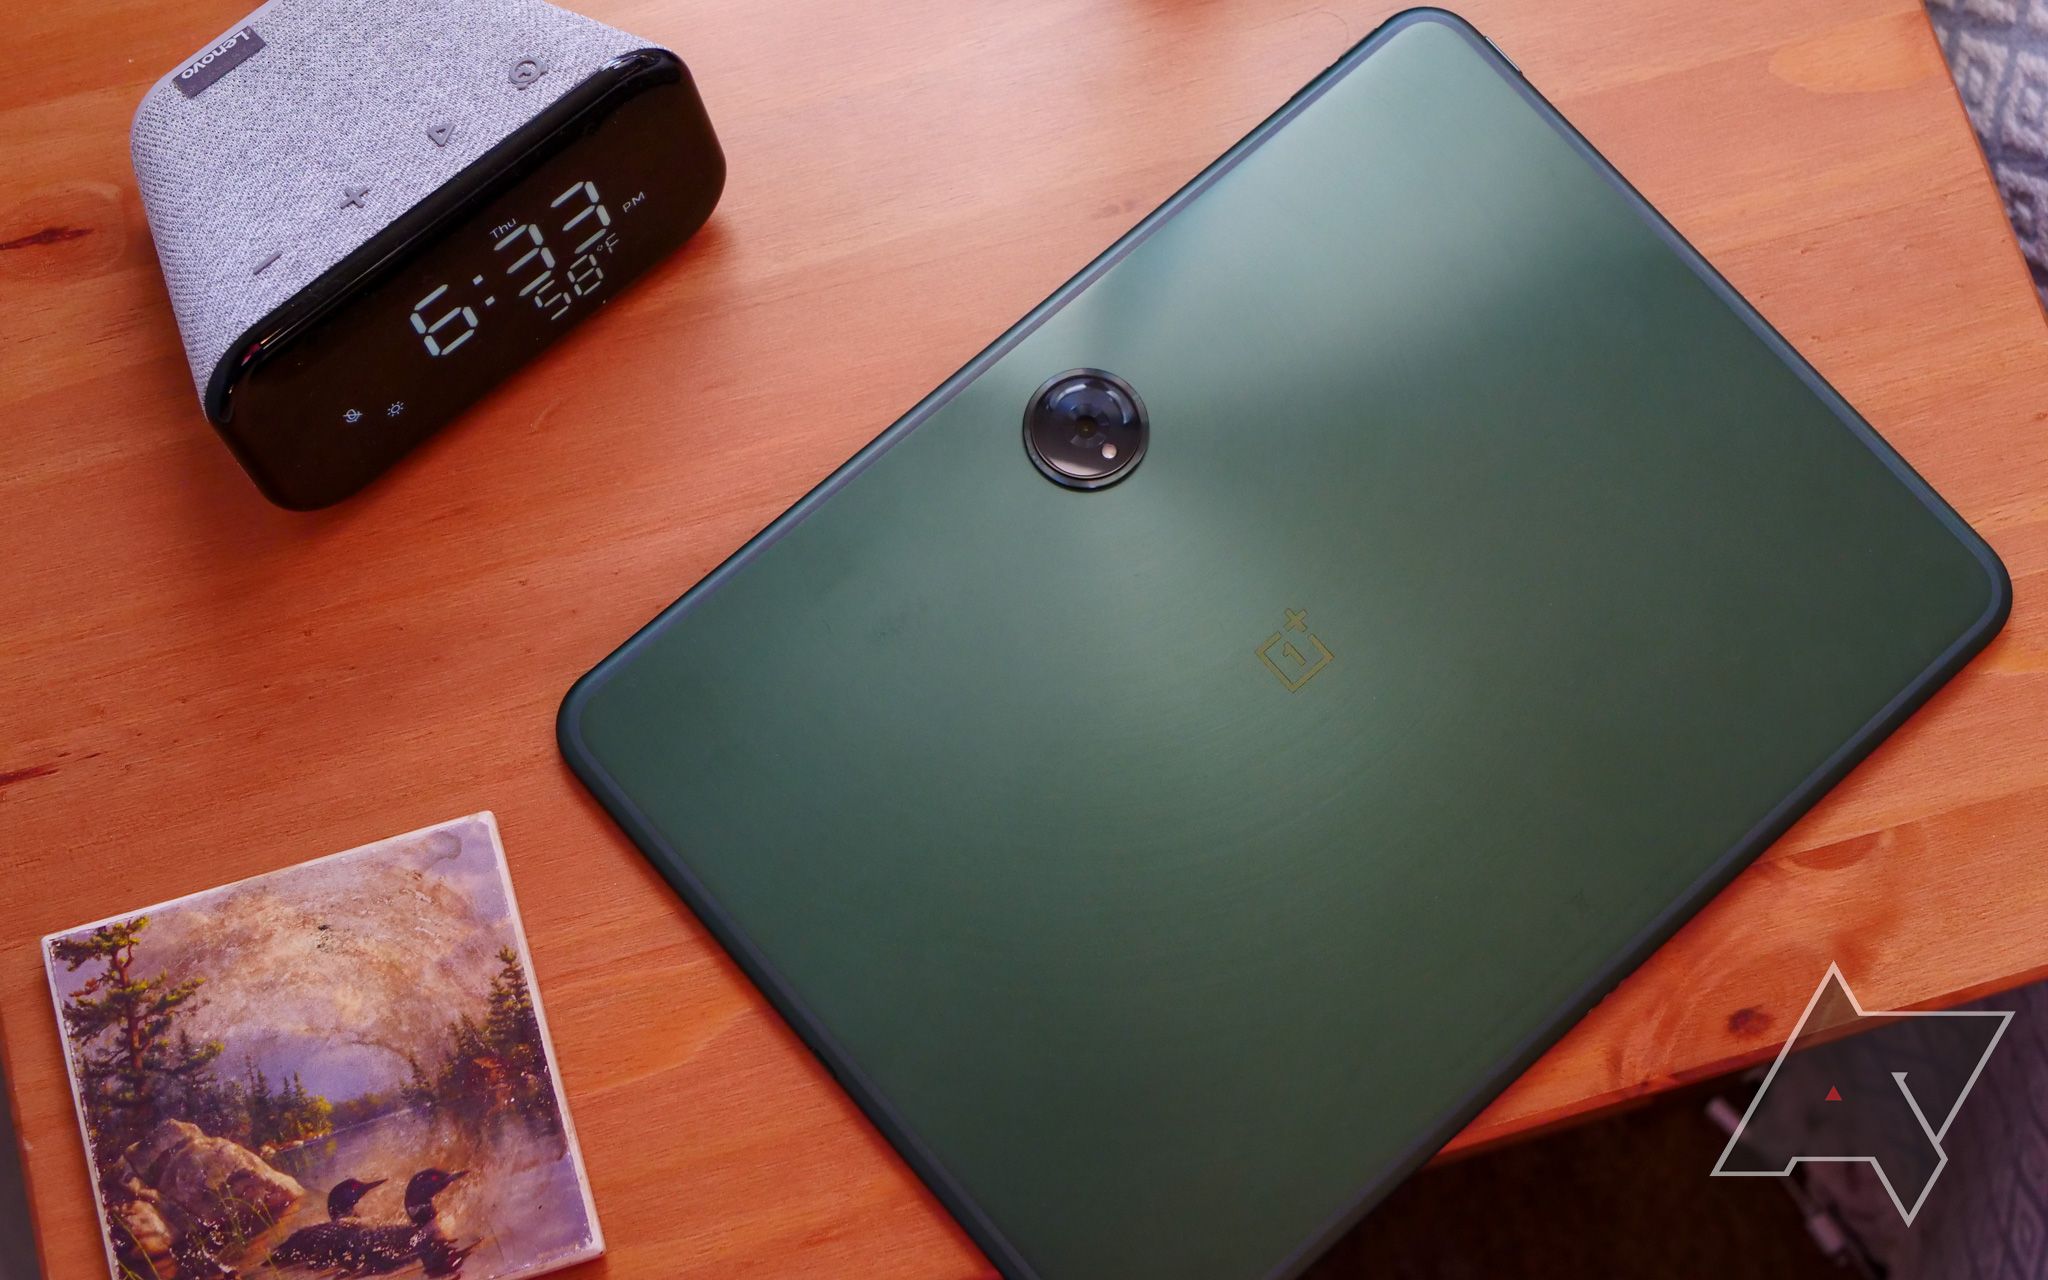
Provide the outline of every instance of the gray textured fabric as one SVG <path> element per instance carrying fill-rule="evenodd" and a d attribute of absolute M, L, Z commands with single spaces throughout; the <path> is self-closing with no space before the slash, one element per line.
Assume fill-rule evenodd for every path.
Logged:
<path fill-rule="evenodd" d="M 1927 0 L 1928 11 L 1955 81 L 1980 140 L 2017 237 L 2039 289 L 2048 297 L 2048 0 Z"/>
<path fill-rule="evenodd" d="M 180 65 L 149 90 L 136 113 L 131 140 L 134 168 L 195 381 L 201 393 L 221 355 L 255 323 L 611 58 L 652 43 L 535 0 L 273 0 L 194 53 L 196 58 L 249 25 L 265 46 L 190 98 L 173 83 Z"/>

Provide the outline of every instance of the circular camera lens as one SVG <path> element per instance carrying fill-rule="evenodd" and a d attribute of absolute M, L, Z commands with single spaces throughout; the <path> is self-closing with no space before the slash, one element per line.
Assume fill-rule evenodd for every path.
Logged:
<path fill-rule="evenodd" d="M 1102 488 L 1127 476 L 1142 460 L 1149 432 L 1145 406 L 1130 385 L 1117 376 L 1096 369 L 1076 369 L 1059 374 L 1042 385 L 1029 402 L 1023 421 L 1024 444 L 1034 464 L 1051 480 L 1066 487 L 1087 490 Z"/>

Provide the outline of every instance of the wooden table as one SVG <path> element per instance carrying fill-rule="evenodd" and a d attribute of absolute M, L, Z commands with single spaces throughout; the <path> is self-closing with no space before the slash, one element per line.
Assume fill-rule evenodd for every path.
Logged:
<path fill-rule="evenodd" d="M 144 85 L 243 14 L 246 0 L 105 0 L 20 10 L 0 111 L 0 1001 L 44 1254 L 53 1278 L 95 1275 L 100 1249 L 35 942 L 47 932 L 487 806 L 500 814 L 612 1254 L 588 1275 L 964 1277 L 987 1266 L 566 772 L 552 742 L 552 713 L 572 680 L 1366 32 L 1392 7 L 1377 0 L 900 0 L 884 5 L 698 0 L 589 0 L 595 15 L 677 47 L 693 65 L 733 162 L 725 205 L 694 246 L 364 496 L 323 514 L 289 515 L 262 502 L 199 416 L 126 158 L 127 124 Z M 2048 612 L 2039 589 L 2048 561 L 2048 353 L 2040 314 L 1926 22 L 1914 0 L 1474 1 L 1470 15 L 2001 551 L 2018 585 L 2012 624 L 1987 654 L 1466 1131 L 1459 1146 L 1493 1141 L 1772 1054 L 1831 959 L 1872 1008 L 1948 1002 L 2036 977 L 2048 959 Z"/>

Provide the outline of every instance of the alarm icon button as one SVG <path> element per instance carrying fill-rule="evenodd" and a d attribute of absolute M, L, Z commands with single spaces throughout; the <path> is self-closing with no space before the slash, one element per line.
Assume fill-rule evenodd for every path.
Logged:
<path fill-rule="evenodd" d="M 517 59 L 510 67 L 508 78 L 515 87 L 523 91 L 538 81 L 546 72 L 545 66 L 536 59 L 529 57 Z"/>

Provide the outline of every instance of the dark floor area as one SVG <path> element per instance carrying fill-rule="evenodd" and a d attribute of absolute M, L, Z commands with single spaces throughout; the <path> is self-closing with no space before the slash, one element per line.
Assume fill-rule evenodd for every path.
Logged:
<path fill-rule="evenodd" d="M 1830 1262 L 1808 1236 L 1802 1215 L 1782 1180 L 1709 1178 L 1727 1137 L 1703 1112 L 1714 1089 L 1691 1089 L 1606 1119 L 1430 1168 L 1411 1178 L 1310 1271 L 1311 1280 L 1770 1280 L 1840 1279 L 1855 1274 Z"/>

